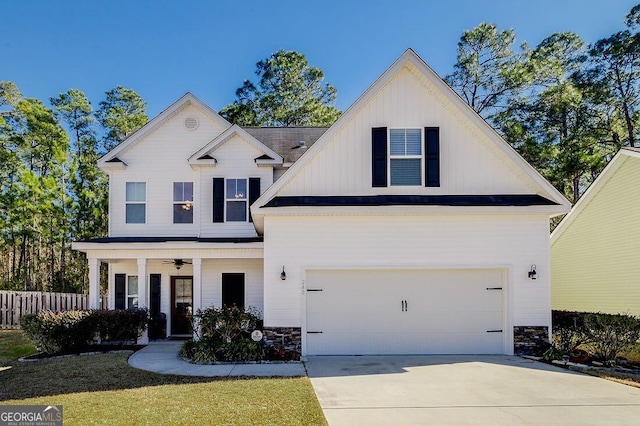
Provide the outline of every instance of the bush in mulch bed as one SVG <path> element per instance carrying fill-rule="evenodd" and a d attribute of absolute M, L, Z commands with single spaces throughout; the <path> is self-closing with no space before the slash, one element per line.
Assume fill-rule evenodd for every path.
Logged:
<path fill-rule="evenodd" d="M 553 311 L 553 317 L 552 336 L 553 346 L 544 353 L 543 357 L 545 361 L 559 360 L 566 356 L 571 360 L 584 363 L 593 358 L 607 365 L 615 364 L 618 357 L 622 351 L 636 344 L 640 339 L 640 318 L 626 314 L 615 314 L 593 313 L 562 311 Z"/>
<path fill-rule="evenodd" d="M 260 328 L 261 322 L 258 312 L 251 308 L 246 310 L 235 306 L 230 307 L 211 307 L 197 311 L 193 318 L 193 329 L 197 331 L 198 339 L 185 341 L 180 351 L 180 356 L 195 363 L 210 364 L 218 362 L 246 362 L 267 360 L 272 355 L 262 342 L 253 341 L 251 337 L 252 331 Z"/>
<path fill-rule="evenodd" d="M 134 345 L 148 325 L 148 313 L 146 309 L 122 310 L 66 311 L 62 312 L 42 311 L 37 314 L 24 315 L 21 320 L 21 327 L 26 336 L 33 342 L 37 349 L 49 355 L 69 354 L 87 351 L 95 351 L 98 343 L 102 347 L 110 346 L 110 348 Z"/>

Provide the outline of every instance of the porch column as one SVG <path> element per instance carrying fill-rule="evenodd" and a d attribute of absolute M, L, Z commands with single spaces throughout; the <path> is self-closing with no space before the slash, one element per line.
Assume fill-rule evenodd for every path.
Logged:
<path fill-rule="evenodd" d="M 148 307 L 147 296 L 148 279 L 147 268 L 147 258 L 137 258 L 138 276 L 138 308 L 144 308 Z M 144 330 L 142 337 L 138 339 L 138 344 L 147 344 L 149 340 L 148 339 L 148 332 Z"/>
<path fill-rule="evenodd" d="M 88 258 L 88 264 L 89 272 L 88 270 L 89 280 L 89 309 L 100 309 L 100 260 L 96 258 Z"/>
<path fill-rule="evenodd" d="M 112 271 L 111 263 L 108 263 L 108 310 L 115 310 L 115 276 Z"/>
<path fill-rule="evenodd" d="M 202 258 L 192 258 L 193 274 L 193 314 L 195 315 L 198 310 L 202 308 Z M 198 330 L 199 326 L 197 322 L 194 322 L 194 338 L 198 339 Z"/>
<path fill-rule="evenodd" d="M 193 313 L 195 314 L 197 310 L 202 308 L 202 297 L 201 299 L 202 291 L 202 258 L 192 258 L 193 272 Z"/>
<path fill-rule="evenodd" d="M 147 288 L 148 284 L 147 273 L 147 259 L 143 258 L 137 259 L 138 275 L 138 308 L 144 308 L 148 307 L 147 298 Z"/>

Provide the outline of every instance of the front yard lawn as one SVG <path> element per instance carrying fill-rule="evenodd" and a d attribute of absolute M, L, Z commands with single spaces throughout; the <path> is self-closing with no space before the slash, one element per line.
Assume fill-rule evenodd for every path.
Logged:
<path fill-rule="evenodd" d="M 12 330 L 0 329 L 0 368 L 5 364 L 15 359 L 36 353 L 36 349 L 22 333 L 20 330 Z"/>
<path fill-rule="evenodd" d="M 128 354 L 105 354 L 46 360 L 37 362 L 21 363 L 16 360 L 16 353 L 22 356 L 26 350 L 7 347 L 8 342 L 20 343 L 19 331 L 3 331 L 0 335 L 0 404 L 63 404 L 65 425 L 116 424 L 198 424 L 326 425 L 325 419 L 308 378 L 224 379 L 161 375 L 131 368 L 127 363 Z"/>

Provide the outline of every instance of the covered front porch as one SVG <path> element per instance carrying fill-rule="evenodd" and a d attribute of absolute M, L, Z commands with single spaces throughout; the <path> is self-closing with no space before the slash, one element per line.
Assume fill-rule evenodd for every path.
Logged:
<path fill-rule="evenodd" d="M 105 239 L 74 243 L 74 249 L 86 252 L 89 266 L 89 292 L 90 308 L 99 309 L 101 297 L 107 297 L 109 309 L 148 308 L 152 319 L 166 316 L 166 337 L 183 337 L 191 335 L 190 316 L 201 308 L 235 304 L 246 308 L 252 307 L 263 313 L 263 242 L 252 239 L 221 241 L 183 240 L 147 241 L 106 238 Z M 100 263 L 108 263 L 108 282 L 106 294 L 101 292 L 100 279 Z M 149 337 L 145 334 L 142 340 L 146 343 Z"/>

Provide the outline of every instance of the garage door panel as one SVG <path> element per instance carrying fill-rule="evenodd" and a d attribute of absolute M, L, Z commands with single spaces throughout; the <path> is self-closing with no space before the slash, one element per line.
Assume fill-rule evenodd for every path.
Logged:
<path fill-rule="evenodd" d="M 307 331 L 320 332 L 306 335 L 306 353 L 311 354 L 436 354 L 471 353 L 486 354 L 503 352 L 503 286 L 501 270 L 480 269 L 476 270 L 363 270 L 307 271 L 307 287 L 322 291 L 307 292 Z"/>
<path fill-rule="evenodd" d="M 378 354 L 382 355 L 401 354 L 496 354 L 496 347 L 502 348 L 502 335 L 498 333 L 490 333 L 486 336 L 480 336 L 476 333 L 457 333 L 453 336 L 449 333 L 432 333 L 427 337 L 418 339 L 414 333 L 392 333 L 388 334 L 380 333 L 335 333 L 330 336 L 331 344 L 327 344 L 326 340 L 329 336 L 322 334 L 307 335 L 308 354 L 317 355 L 365 355 Z"/>
<path fill-rule="evenodd" d="M 490 330 L 502 329 L 503 321 L 503 317 L 502 312 L 490 311 L 486 311 L 478 313 L 474 312 L 474 315 L 470 316 L 463 312 L 456 313 L 448 310 L 429 312 L 430 316 L 424 315 L 416 315 L 412 318 L 402 323 L 404 329 L 413 332 L 449 332 L 453 333 L 462 330 L 475 333 L 481 333 Z"/>

